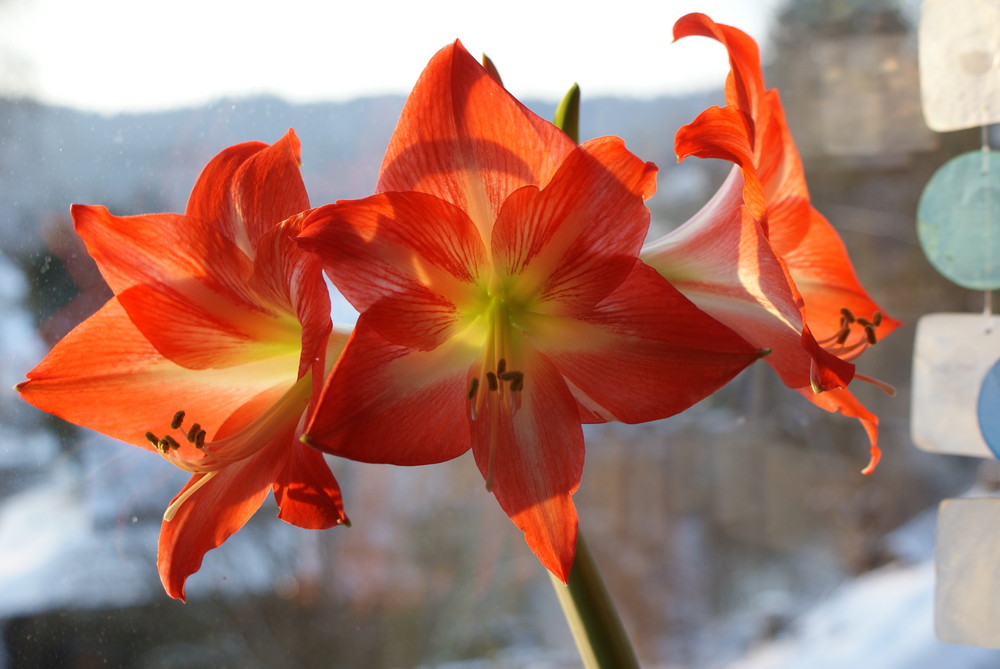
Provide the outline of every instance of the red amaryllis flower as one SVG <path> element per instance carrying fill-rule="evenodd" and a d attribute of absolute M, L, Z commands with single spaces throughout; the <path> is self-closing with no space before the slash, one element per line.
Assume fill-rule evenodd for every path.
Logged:
<path fill-rule="evenodd" d="M 772 348 L 773 353 L 766 358 L 785 383 L 828 411 L 838 411 L 860 420 L 871 441 L 871 459 L 864 472 L 871 472 L 878 461 L 877 420 L 846 388 L 856 374 L 851 360 L 901 324 L 886 316 L 859 283 L 843 245 L 833 227 L 811 205 L 799 155 L 789 131 L 776 90 L 765 90 L 756 43 L 736 28 L 717 24 L 701 13 L 681 17 L 674 29 L 675 39 L 696 34 L 716 39 L 728 48 L 732 70 L 726 85 L 727 106 L 709 108 L 677 133 L 675 147 L 680 160 L 690 155 L 728 160 L 735 163 L 731 176 L 706 206 L 681 227 L 643 249 L 641 257 L 697 305 L 757 346 Z"/>
<path fill-rule="evenodd" d="M 322 455 L 299 442 L 300 426 L 327 369 L 345 345 L 347 334 L 331 332 L 329 296 L 319 263 L 291 240 L 300 230 L 309 202 L 298 169 L 299 142 L 291 131 L 274 145 L 247 143 L 227 148 L 208 164 L 194 187 L 185 213 L 116 217 L 102 207 L 73 205 L 74 223 L 115 296 L 59 342 L 17 388 L 25 400 L 64 419 L 156 452 L 194 476 L 168 506 L 160 531 L 158 569 L 167 594 L 183 600 L 185 579 L 199 568 L 205 552 L 221 544 L 260 507 L 269 489 L 274 491 L 283 521 L 307 528 L 325 528 L 345 522 L 339 488 Z"/>
<path fill-rule="evenodd" d="M 308 442 L 326 451 L 362 461 L 415 465 L 452 459 L 471 448 L 486 483 L 544 565 L 565 582 L 575 554 L 577 519 L 571 496 L 579 484 L 585 454 L 581 423 L 614 420 L 637 423 L 672 415 L 706 396 L 759 356 L 757 350 L 700 311 L 636 257 L 650 222 L 644 201 L 654 190 L 655 167 L 629 154 L 620 138 L 597 138 L 578 147 L 566 135 L 522 106 L 456 42 L 435 55 L 411 93 L 384 159 L 376 196 L 317 208 L 299 241 L 322 258 L 330 277 L 361 314 L 354 334 L 328 381 L 307 433 Z"/>

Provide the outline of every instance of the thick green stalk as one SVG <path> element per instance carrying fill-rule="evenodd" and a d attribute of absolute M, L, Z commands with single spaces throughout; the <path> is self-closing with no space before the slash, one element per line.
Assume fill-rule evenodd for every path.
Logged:
<path fill-rule="evenodd" d="M 637 659 L 595 563 L 581 534 L 578 538 L 575 561 L 565 585 L 550 573 L 550 577 L 586 669 L 639 669 Z"/>

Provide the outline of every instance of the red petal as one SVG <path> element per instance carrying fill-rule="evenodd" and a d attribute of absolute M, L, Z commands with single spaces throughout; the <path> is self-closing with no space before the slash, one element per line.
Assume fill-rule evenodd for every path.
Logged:
<path fill-rule="evenodd" d="M 867 435 L 870 443 L 870 460 L 861 473 L 865 474 L 872 473 L 877 465 L 881 457 L 881 451 L 878 446 L 878 417 L 865 408 L 847 388 L 832 390 L 816 394 L 806 387 L 799 390 L 805 397 L 818 406 L 830 412 L 839 412 L 846 416 L 855 418 L 859 420 Z"/>
<path fill-rule="evenodd" d="M 712 107 L 704 111 L 691 123 L 679 129 L 675 137 L 675 151 L 680 161 L 691 155 L 703 158 L 712 158 L 730 161 L 743 168 L 743 194 L 744 202 L 757 220 L 764 220 L 767 204 L 763 187 L 753 165 L 754 155 L 751 141 L 752 123 L 746 115 L 732 107 Z"/>
<path fill-rule="evenodd" d="M 541 190 L 529 186 L 513 193 L 504 205 L 494 229 L 493 240 L 494 262 L 506 276 L 508 299 L 528 305 L 527 309 L 552 314 L 566 314 L 586 312 L 618 286 L 630 272 L 648 229 L 649 213 L 643 202 L 655 189 L 655 166 L 641 161 L 628 151 L 620 139 L 610 137 L 593 140 L 570 153 L 548 186 Z"/>
<path fill-rule="evenodd" d="M 313 365 L 317 368 L 315 373 L 320 377 L 325 376 L 327 338 L 332 330 L 329 292 L 323 277 L 322 268 L 317 257 L 303 251 L 293 238 L 301 231 L 306 214 L 301 214 L 286 220 L 266 232 L 258 241 L 254 264 L 252 284 L 264 303 L 283 305 L 289 313 L 294 313 L 302 328 L 302 337 L 299 376 L 303 376 Z"/>
<path fill-rule="evenodd" d="M 547 319 L 527 326 L 532 333 L 532 344 L 550 359 L 571 384 L 587 422 L 611 420 L 633 423 L 659 419 L 682 411 L 715 391 L 760 356 L 758 349 L 698 309 L 652 269 L 641 263 L 635 263 L 633 271 L 622 285 L 590 313 L 577 318 Z"/>
<path fill-rule="evenodd" d="M 759 50 L 754 40 L 748 35 L 737 29 L 717 23 L 704 14 L 692 13 L 681 18 L 674 24 L 674 39 L 697 35 L 716 39 L 726 47 L 730 57 L 731 71 L 726 87 L 726 96 L 728 104 L 736 107 L 753 118 L 757 118 L 757 110 L 764 93 L 763 79 L 760 68 Z"/>
<path fill-rule="evenodd" d="M 571 497 L 578 487 L 584 463 L 584 442 L 576 403 L 554 365 L 528 349 L 518 360 L 518 366 L 525 374 L 525 384 L 520 394 L 521 406 L 511 417 L 502 416 L 496 421 L 490 419 L 490 402 L 497 404 L 497 397 L 492 393 L 477 420 L 472 421 L 473 451 L 480 470 L 488 480 L 492 474 L 493 491 L 502 508 L 525 534 L 526 541 L 543 565 L 565 583 L 575 555 L 577 532 L 577 516 Z M 491 466 L 491 444 L 496 444 Z"/>
<path fill-rule="evenodd" d="M 188 201 L 185 215 L 208 228 L 216 230 L 246 254 L 252 257 L 252 247 L 236 203 L 232 199 L 232 187 L 234 176 L 242 164 L 255 154 L 268 147 L 264 142 L 246 142 L 226 148 L 214 157 L 204 168 L 194 186 Z"/>
<path fill-rule="evenodd" d="M 180 365 L 194 369 L 229 367 L 269 358 L 285 352 L 298 343 L 300 336 L 299 324 L 259 307 L 245 303 L 237 303 L 193 281 L 184 286 L 184 293 L 165 284 L 135 286 L 118 295 L 118 299 L 138 328 L 161 354 Z M 277 350 L 267 345 L 273 343 L 283 347 Z"/>
<path fill-rule="evenodd" d="M 180 284 L 195 278 L 217 292 L 240 295 L 242 283 L 250 272 L 250 259 L 232 243 L 214 223 L 173 214 L 155 214 L 125 217 L 112 216 L 104 207 L 73 205 L 72 212 L 76 229 L 86 244 L 90 255 L 95 259 L 105 279 L 116 294 L 142 283 Z"/>
<path fill-rule="evenodd" d="M 249 142 L 229 147 L 218 154 L 203 170 L 191 193 L 186 211 L 187 216 L 200 221 L 221 233 L 251 257 L 258 238 L 268 229 L 280 221 L 309 208 L 308 198 L 298 169 L 300 144 L 293 131 L 289 130 L 284 137 L 270 146 L 260 142 Z"/>
<path fill-rule="evenodd" d="M 300 444 L 295 444 L 285 466 L 276 476 L 272 487 L 280 510 L 278 517 L 288 523 L 307 529 L 324 529 L 349 522 L 343 510 L 341 492 L 337 482 L 320 452 Z"/>
<path fill-rule="evenodd" d="M 241 218 L 252 246 L 256 248 L 259 239 L 276 224 L 309 208 L 309 201 L 299 168 L 300 162 L 300 142 L 293 131 L 289 130 L 283 137 L 272 145 L 256 153 L 241 164 L 233 177 L 232 192 L 235 213 Z"/>
<path fill-rule="evenodd" d="M 199 569 L 205 553 L 219 546 L 232 534 L 241 528 L 259 508 L 263 502 L 279 468 L 283 466 L 282 449 L 263 449 L 258 455 L 236 462 L 213 474 L 196 474 L 175 497 L 174 502 L 198 484 L 202 477 L 212 476 L 180 504 L 172 520 L 164 520 L 161 526 L 157 564 L 162 583 L 169 596 L 185 600 L 184 585 L 187 577 Z"/>
<path fill-rule="evenodd" d="M 457 41 L 438 52 L 429 63 L 409 96 L 384 158 L 377 188 L 378 192 L 415 190 L 441 197 L 469 213 L 486 239 L 502 204 L 512 192 L 525 185 L 544 186 L 575 145 L 564 133 L 531 112 L 508 93 Z"/>
<path fill-rule="evenodd" d="M 417 465 L 446 461 L 464 453 L 470 446 L 467 403 L 468 377 L 473 358 L 463 343 L 451 341 L 432 351 L 422 352 L 388 342 L 377 334 L 362 315 L 347 346 L 327 383 L 307 430 L 306 442 L 326 452 L 365 462 Z"/>
<path fill-rule="evenodd" d="M 437 347 L 454 333 L 455 328 L 461 325 L 456 307 L 477 300 L 482 290 L 479 285 L 486 261 L 485 247 L 466 213 L 442 200 L 422 193 L 381 193 L 362 200 L 344 201 L 317 209 L 308 219 L 306 229 L 298 239 L 305 248 L 318 254 L 336 286 L 381 336 L 397 344 L 427 350 Z"/>
<path fill-rule="evenodd" d="M 193 418 L 214 431 L 241 405 L 281 380 L 294 380 L 294 370 L 268 360 L 219 373 L 186 369 L 163 357 L 136 328 L 116 299 L 112 299 L 101 309 L 62 339 L 17 388 L 24 399 L 40 409 L 121 440 L 149 449 L 151 445 L 144 437 L 145 432 L 166 430 L 174 413 L 179 410 L 198 411 Z"/>

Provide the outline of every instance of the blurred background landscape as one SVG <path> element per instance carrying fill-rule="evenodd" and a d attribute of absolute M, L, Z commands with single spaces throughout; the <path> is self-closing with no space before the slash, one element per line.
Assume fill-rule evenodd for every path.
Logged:
<path fill-rule="evenodd" d="M 869 667 L 916 669 L 995 667 L 997 652 L 940 644 L 932 635 L 934 510 L 940 499 L 998 486 L 995 462 L 920 452 L 910 442 L 909 421 L 913 325 L 926 313 L 982 311 L 984 295 L 956 287 L 932 270 L 916 240 L 915 219 L 918 196 L 934 171 L 951 157 L 980 146 L 979 130 L 939 134 L 927 130 L 920 112 L 914 2 L 802 0 L 778 4 L 763 44 L 767 85 L 779 89 L 804 161 L 814 204 L 841 233 L 864 285 L 887 311 L 908 324 L 861 358 L 858 371 L 896 386 L 895 399 L 857 382 L 851 388 L 881 418 L 882 465 L 868 478 L 858 473 L 868 460 L 866 438 L 857 421 L 819 411 L 759 363 L 711 398 L 681 415 L 654 424 L 593 426 L 587 430 L 587 465 L 576 501 L 585 533 L 644 666 L 695 669 Z M 162 591 L 155 570 L 156 539 L 163 510 L 187 477 L 157 457 L 39 413 L 8 390 L 0 400 L 0 669 L 56 667 L 451 667 L 574 667 L 580 663 L 547 577 L 485 487 L 470 456 L 426 469 L 372 466 L 331 459 L 353 526 L 321 532 L 302 531 L 277 521 L 272 500 L 187 582 L 188 604 L 171 601 Z M 405 96 L 381 95 L 338 102 L 294 103 L 262 94 L 156 112 L 102 114 L 11 96 L 0 98 L 0 378 L 9 389 L 70 329 L 111 295 L 71 228 L 70 203 L 104 204 L 116 215 L 181 210 L 201 167 L 225 146 L 248 140 L 275 141 L 291 126 L 302 140 L 303 174 L 313 205 L 368 195 Z M 635 154 L 660 166 L 651 237 L 677 226 L 707 201 L 730 169 L 728 164 L 691 159 L 677 166 L 672 135 L 707 106 L 722 103 L 722 79 L 704 90 L 640 98 L 583 95 L 581 137 L 620 135 Z M 555 100 L 524 100 L 540 116 L 552 118 Z M 4 50 L 9 81 L 31 74 Z M 835 644 L 842 663 L 826 665 Z"/>

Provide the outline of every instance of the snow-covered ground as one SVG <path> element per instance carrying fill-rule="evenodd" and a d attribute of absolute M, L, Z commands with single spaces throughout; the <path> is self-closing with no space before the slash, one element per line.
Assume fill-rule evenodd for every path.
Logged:
<path fill-rule="evenodd" d="M 890 537 L 894 549 L 906 559 L 919 558 L 915 563 L 890 565 L 868 573 L 841 586 L 828 598 L 795 622 L 786 634 L 753 650 L 744 658 L 729 665 L 725 669 L 991 669 L 1000 665 L 1000 650 L 944 643 L 937 639 L 934 632 L 935 573 L 932 548 L 927 538 L 933 538 L 934 513 L 928 511 Z"/>

